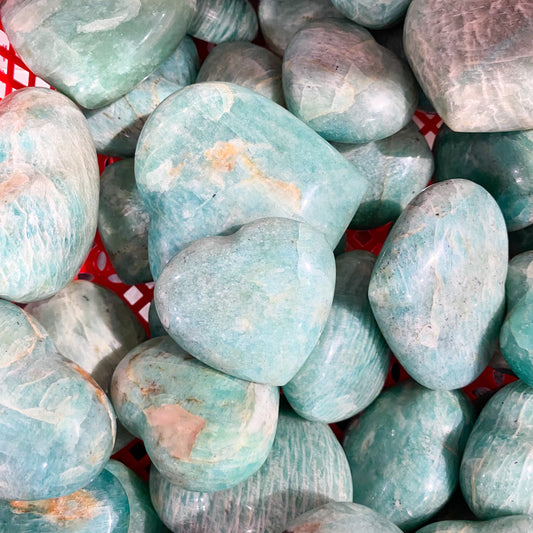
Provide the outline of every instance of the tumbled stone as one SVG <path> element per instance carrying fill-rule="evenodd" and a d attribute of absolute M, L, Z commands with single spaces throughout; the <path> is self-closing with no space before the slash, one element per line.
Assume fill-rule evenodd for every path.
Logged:
<path fill-rule="evenodd" d="M 137 142 L 141 131 L 148 117 L 165 98 L 174 92 L 195 81 L 199 66 L 199 56 L 195 45 L 192 39 L 186 36 L 169 58 L 150 75 L 129 92 L 115 101 L 104 107 L 91 110 L 84 110 L 95 145 L 97 152 L 105 155 L 126 158 L 134 156 Z"/>
<path fill-rule="evenodd" d="M 368 506 L 389 519 L 403 530 L 408 531 L 418 527 L 445 505 L 458 483 L 461 456 L 474 421 L 474 408 L 462 391 L 433 391 L 409 380 L 383 392 L 373 404 L 350 426 L 345 437 L 344 446 L 352 473 L 354 493 L 354 502 Z"/>
<path fill-rule="evenodd" d="M 487 132 L 533 129 L 533 67 L 531 41 L 533 37 L 533 4 L 528 0 L 502 0 L 494 3 L 483 0 L 413 0 L 408 10 L 404 25 L 405 50 L 416 77 L 438 113 L 452 130 L 460 132 Z"/>
<path fill-rule="evenodd" d="M 115 271 L 124 283 L 133 285 L 148 282 L 152 280 L 149 263 L 148 252 L 148 239 L 149 217 L 136 185 L 133 159 L 126 159 L 114 163 L 105 168 L 101 177 L 100 201 L 98 216 L 98 231 Z"/>
<path fill-rule="evenodd" d="M 288 44 L 296 32 L 309 22 L 328 17 L 345 18 L 332 4 L 330 0 L 262 0 L 259 4 L 258 13 L 259 24 L 267 46 L 277 55 L 282 57 Z"/>
<path fill-rule="evenodd" d="M 13 93 L 3 99 L 0 105 L 0 189 L 2 200 L 0 207 L 0 247 L 2 254 L 0 269 L 0 297 L 17 302 L 26 302 L 50 297 L 74 278 L 82 265 L 92 245 L 96 229 L 99 183 L 99 172 L 95 149 L 84 116 L 71 101 L 57 92 L 40 88 L 28 88 Z"/>
<path fill-rule="evenodd" d="M 424 137 L 414 123 L 410 123 L 397 133 L 385 139 L 364 144 L 332 143 L 335 148 L 367 178 L 368 187 L 359 207 L 349 226 L 352 229 L 369 229 L 376 228 L 396 219 L 407 205 L 427 184 L 431 178 L 434 170 L 433 156 Z"/>
<path fill-rule="evenodd" d="M 288 411 L 281 410 L 276 436 L 271 453 L 260 470 L 246 481 L 231 489 L 212 493 L 204 493 L 185 491 L 171 484 L 153 467 L 150 477 L 150 490 L 153 504 L 161 519 L 175 533 L 277 533 L 288 523 L 299 515 L 321 505 L 334 501 L 350 501 L 352 497 L 351 477 L 345 454 L 330 428 L 325 424 L 306 421 Z"/>
<path fill-rule="evenodd" d="M 392 26 L 401 21 L 406 12 L 412 0 L 386 0 L 378 2 L 374 0 L 331 0 L 334 6 L 348 18 L 354 22 L 368 28 L 377 29 L 384 28 Z"/>
<path fill-rule="evenodd" d="M 369 405 L 378 395 L 383 387 L 390 363 L 389 350 L 374 319 L 368 300 L 368 285 L 376 257 L 369 252 L 358 250 L 340 255 L 336 260 L 336 276 L 335 293 L 330 313 L 325 327 L 315 347 L 300 370 L 284 387 L 284 394 L 295 411 L 304 418 L 331 423 L 349 418 Z"/>
<path fill-rule="evenodd" d="M 496 200 L 504 216 L 509 231 L 516 231 L 533 223 L 533 131 L 494 133 L 455 133 L 445 126 L 440 129 L 434 147 L 435 154 L 436 180 L 440 181 L 456 178 L 465 178 L 482 185 Z"/>
<path fill-rule="evenodd" d="M 424 386 L 437 389 L 457 389 L 470 383 L 479 376 L 486 366 L 495 348 L 504 312 L 504 288 L 507 269 L 507 236 L 504 219 L 495 201 L 486 190 L 471 181 L 456 179 L 435 184 L 425 189 L 413 200 L 399 217 L 388 236 L 376 263 L 369 286 L 369 298 L 377 322 L 390 348 L 410 375 Z"/>
<path fill-rule="evenodd" d="M 288 217 L 307 222 L 323 233 L 332 248 L 337 244 L 357 208 L 366 187 L 365 179 L 326 142 L 287 111 L 265 98 L 245 88 L 227 83 L 208 82 L 187 87 L 166 99 L 150 117 L 141 135 L 136 156 L 135 169 L 138 188 L 150 214 L 149 249 L 151 270 L 156 280 L 167 262 L 179 251 L 199 238 L 233 232 L 243 224 L 264 217 Z"/>
<path fill-rule="evenodd" d="M 417 95 L 413 77 L 408 68 L 391 52 L 378 44 L 367 30 L 347 20 L 325 19 L 310 23 L 297 32 L 287 47 L 283 60 L 282 75 L 285 100 L 288 109 L 327 140 L 348 143 L 362 143 L 386 138 L 397 132 L 409 122 L 416 108 Z"/>
<path fill-rule="evenodd" d="M 0 454 L 2 465 L 0 472 L 0 499 L 23 500 L 54 498 L 69 494 L 87 485 L 101 472 L 110 456 L 115 436 L 115 417 L 110 403 L 103 392 L 83 369 L 76 364 L 60 355 L 47 333 L 35 319 L 13 304 L 0 300 Z"/>
<path fill-rule="evenodd" d="M 73 361 L 90 374 L 103 390 L 108 393 L 114 369 L 126 354 L 146 338 L 146 333 L 136 316 L 122 300 L 111 290 L 86 280 L 76 280 L 49 299 L 30 304 L 24 309 L 30 314 L 44 327 L 61 354 Z"/>
<path fill-rule="evenodd" d="M 460 478 L 463 494 L 469 506 L 478 518 L 484 520 L 515 514 L 533 514 L 533 457 L 531 453 L 531 444 L 533 437 L 533 390 L 520 380 L 507 385 L 492 397 L 481 412 L 469 438 L 462 460 Z"/>
<path fill-rule="evenodd" d="M 242 379 L 275 385 L 283 385 L 291 379 L 303 364 L 313 349 L 326 323 L 333 297 L 335 281 L 335 264 L 333 254 L 322 234 L 305 224 L 288 219 L 272 218 L 259 220 L 245 225 L 233 235 L 201 239 L 178 254 L 167 265 L 156 283 L 154 296 L 157 312 L 165 329 L 177 343 L 199 360 L 221 371 Z"/>
<path fill-rule="evenodd" d="M 101 0 L 85 4 L 76 0 L 41 0 L 37 2 L 27 2 L 19 0 L 5 0 L 0 6 L 0 16 L 3 27 L 12 45 L 28 67 L 37 75 L 84 107 L 92 109 L 107 105 L 130 91 L 164 61 L 173 52 L 185 35 L 194 13 L 194 3 L 189 0 L 161 0 L 156 3 L 149 0 L 118 0 L 111 2 Z"/>
<path fill-rule="evenodd" d="M 281 59 L 265 48 L 246 42 L 228 42 L 217 46 L 211 51 L 205 60 L 198 74 L 197 82 L 218 81 L 231 82 L 255 91 L 279 104 L 284 105 L 283 92 L 281 78 Z"/>
<path fill-rule="evenodd" d="M 216 44 L 229 41 L 251 41 L 256 37 L 258 29 L 257 15 L 252 5 L 246 0 L 196 0 L 196 11 L 187 31 L 191 36 Z"/>
<path fill-rule="evenodd" d="M 113 376 L 112 399 L 118 417 L 125 427 L 144 441 L 149 456 L 159 471 L 174 484 L 187 490 L 202 491 L 216 491 L 229 488 L 248 478 L 260 468 L 269 454 L 275 434 L 278 416 L 279 394 L 277 388 L 233 378 L 211 368 L 196 360 L 178 346 L 167 336 L 149 340 L 131 351 L 118 366 Z"/>
<path fill-rule="evenodd" d="M 509 516 L 486 521 L 465 521 L 461 520 L 453 521 L 444 521 L 428 525 L 417 531 L 417 533 L 530 533 L 533 529 L 533 517 L 524 515 L 518 516 Z"/>

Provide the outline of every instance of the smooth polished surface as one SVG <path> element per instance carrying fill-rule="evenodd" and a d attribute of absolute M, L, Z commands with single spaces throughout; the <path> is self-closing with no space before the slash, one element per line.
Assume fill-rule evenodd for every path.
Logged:
<path fill-rule="evenodd" d="M 119 0 L 112 2 L 100 0 L 89 3 L 78 0 L 42 0 L 36 1 L 6 0 L 0 6 L 0 16 L 3 27 L 16 51 L 32 71 L 85 108 L 93 109 L 107 105 L 130 91 L 164 61 L 173 52 L 185 35 L 195 9 L 196 0 Z"/>
<path fill-rule="evenodd" d="M 95 149 L 85 120 L 81 112 L 68 98 L 48 89 L 29 88 L 17 91 L 4 98 L 0 105 L 0 192 L 2 200 L 0 207 L 0 297 L 14 301 L 25 302 L 46 298 L 54 294 L 74 278 L 84 261 L 92 245 L 96 229 L 99 186 L 99 173 Z"/>
<path fill-rule="evenodd" d="M 354 144 L 332 143 L 335 148 L 366 177 L 369 185 L 358 209 L 350 224 L 351 229 L 369 229 L 376 228 L 396 219 L 411 200 L 427 185 L 433 174 L 434 168 L 433 156 L 425 139 L 416 125 L 412 121 L 399 132 L 385 139 L 364 144 Z"/>
<path fill-rule="evenodd" d="M 407 67 L 391 52 L 378 44 L 367 30 L 347 20 L 325 19 L 305 25 L 293 38 L 287 48 L 283 59 L 282 76 L 285 99 L 288 109 L 327 140 L 348 143 L 362 143 L 386 138 L 396 133 L 409 122 L 416 108 L 417 94 L 413 76 Z"/>
<path fill-rule="evenodd" d="M 221 371 L 240 378 L 275 385 L 283 385 L 291 379 L 309 356 L 325 326 L 333 297 L 335 281 L 335 265 L 333 253 L 322 235 L 306 224 L 288 219 L 275 218 L 259 220 L 245 225 L 233 235 L 225 237 L 212 237 L 199 240 L 174 257 L 165 268 L 156 284 L 154 296 L 157 312 L 164 328 L 177 343 L 198 359 Z"/>
<path fill-rule="evenodd" d="M 377 322 L 392 351 L 410 375 L 424 386 L 437 389 L 456 389 L 467 385 L 481 374 L 493 353 L 503 318 L 507 267 L 508 243 L 504 219 L 495 201 L 485 189 L 471 181 L 456 179 L 435 184 L 427 188 L 412 201 L 396 222 L 386 240 L 376 263 L 369 286 L 369 298 Z"/>
<path fill-rule="evenodd" d="M 269 454 L 275 434 L 278 416 L 279 393 L 276 388 L 233 378 L 204 365 L 179 347 L 168 335 L 149 340 L 131 351 L 118 366 L 114 374 L 111 394 L 117 416 L 126 428 L 144 441 L 148 454 L 159 471 L 174 484 L 187 490 L 202 491 L 216 491 L 229 488 L 245 480 L 259 469 Z"/>
<path fill-rule="evenodd" d="M 0 300 L 0 465 L 0 499 L 25 500 L 53 498 L 69 494 L 85 486 L 101 472 L 110 456 L 115 438 L 115 417 L 110 403 L 103 392 L 83 369 L 58 353 L 52 341 L 43 328 L 35 319 L 13 304 Z"/>
<path fill-rule="evenodd" d="M 336 246 L 358 206 L 366 187 L 366 180 L 341 155 L 309 128 L 280 106 L 248 89 L 227 83 L 206 82 L 187 87 L 171 96 L 151 115 L 140 137 L 135 163 L 137 184 L 150 215 L 149 250 L 152 274 L 157 278 L 166 263 L 179 251 L 199 238 L 233 232 L 243 224 L 264 217 L 285 217 L 305 221 L 323 233 L 332 248 Z"/>
<path fill-rule="evenodd" d="M 374 0 L 331 0 L 334 6 L 349 19 L 356 23 L 368 28 L 377 29 L 384 28 L 394 25 L 400 21 L 406 12 L 411 0 L 382 0 L 378 2 Z"/>
<path fill-rule="evenodd" d="M 533 458 L 531 452 L 531 444 L 533 437 L 533 389 L 519 380 L 504 387 L 491 398 L 479 416 L 467 444 L 462 460 L 460 477 L 461 487 L 466 501 L 476 516 L 483 520 L 516 514 L 533 514 Z"/>
<path fill-rule="evenodd" d="M 171 484 L 153 467 L 150 477 L 150 490 L 153 504 L 160 517 L 174 533 L 279 533 L 288 523 L 301 514 L 332 501 L 352 501 L 351 477 L 345 454 L 330 428 L 325 424 L 306 421 L 287 410 L 281 410 L 276 436 L 271 453 L 260 470 L 246 481 L 231 489 L 210 494 L 184 491 Z"/>
<path fill-rule="evenodd" d="M 389 350 L 374 319 L 368 299 L 368 285 L 376 257 L 369 252 L 358 250 L 339 255 L 336 260 L 336 275 L 335 294 L 327 323 L 318 342 L 302 367 L 283 389 L 286 398 L 297 413 L 306 419 L 332 423 L 349 418 L 367 407 L 378 395 L 383 387 L 390 363 Z"/>
<path fill-rule="evenodd" d="M 488 3 L 484 0 L 413 0 L 408 10 L 404 27 L 404 45 L 410 64 L 422 88 L 443 120 L 452 130 L 460 132 L 483 132 L 524 130 L 533 128 L 533 52 L 531 45 L 533 34 L 533 3 L 529 0 L 499 0 Z"/>
<path fill-rule="evenodd" d="M 518 516 L 509 516 L 486 521 L 444 521 L 428 525 L 417 531 L 417 533 L 530 533 L 533 529 L 533 517 L 524 515 Z"/>
<path fill-rule="evenodd" d="M 424 523 L 443 506 L 451 496 L 458 482 L 460 459 L 474 421 L 473 405 L 461 391 L 435 391 L 427 389 L 409 379 L 383 392 L 378 398 L 350 427 L 345 435 L 344 446 L 352 473 L 354 489 L 354 502 L 368 506 L 389 519 L 403 530 L 410 531 Z"/>

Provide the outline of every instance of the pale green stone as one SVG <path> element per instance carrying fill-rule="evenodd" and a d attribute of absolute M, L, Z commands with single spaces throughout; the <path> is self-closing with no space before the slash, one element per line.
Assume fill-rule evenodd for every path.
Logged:
<path fill-rule="evenodd" d="M 524 515 L 519 515 L 515 516 L 510 516 L 484 521 L 466 521 L 462 520 L 450 521 L 444 521 L 428 525 L 417 531 L 417 533 L 531 533 L 533 530 L 533 517 Z"/>
<path fill-rule="evenodd" d="M 349 19 L 365 27 L 376 29 L 392 26 L 402 20 L 412 0 L 381 0 L 377 2 L 374 0 L 331 0 L 334 6 Z"/>

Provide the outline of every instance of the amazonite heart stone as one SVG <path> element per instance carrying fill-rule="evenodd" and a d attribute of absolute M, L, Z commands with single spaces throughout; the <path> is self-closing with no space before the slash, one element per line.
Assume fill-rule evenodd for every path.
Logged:
<path fill-rule="evenodd" d="M 56 348 L 44 329 L 35 319 L 13 304 L 0 300 L 0 462 L 2 466 L 0 473 L 0 499 L 15 500 L 30 500 L 60 497 L 71 493 L 87 485 L 102 471 L 111 453 L 115 437 L 115 417 L 110 403 L 104 393 L 83 369 L 58 353 Z"/>
<path fill-rule="evenodd" d="M 377 322 L 390 348 L 410 375 L 421 384 L 430 388 L 451 390 L 465 386 L 478 377 L 487 365 L 496 345 L 503 317 L 507 266 L 507 234 L 504 219 L 494 199 L 484 188 L 470 181 L 457 179 L 434 184 L 422 191 L 407 207 L 397 220 L 386 240 L 376 263 L 369 286 L 369 299 Z"/>
<path fill-rule="evenodd" d="M 474 421 L 473 406 L 461 391 L 433 391 L 409 380 L 383 392 L 371 406 L 363 412 L 347 431 L 344 446 L 352 473 L 354 489 L 354 502 L 368 506 L 389 519 L 403 530 L 408 531 L 420 526 L 445 505 L 458 484 L 460 460 Z"/>
<path fill-rule="evenodd" d="M 197 82 L 220 81 L 229 82 L 246 87 L 272 100 L 280 105 L 284 105 L 284 101 L 281 77 L 281 70 L 282 62 L 280 58 L 265 48 L 246 42 L 228 42 L 217 46 L 211 51 L 205 60 L 198 74 Z"/>
<path fill-rule="evenodd" d="M 491 520 L 483 521 L 464 521 L 460 520 L 454 521 L 444 521 L 428 525 L 417 531 L 417 533 L 530 533 L 533 529 L 533 517 L 524 515 L 518 516 L 508 516 Z"/>
<path fill-rule="evenodd" d="M 279 533 L 283 527 L 299 515 L 327 503 L 335 501 L 350 501 L 352 497 L 351 477 L 345 454 L 330 428 L 325 424 L 306 421 L 287 410 L 281 410 L 277 431 L 271 452 L 264 465 L 246 481 L 231 489 L 212 493 L 185 491 L 171 484 L 153 467 L 150 476 L 150 491 L 154 507 L 165 524 L 175 533 Z"/>
<path fill-rule="evenodd" d="M 440 181 L 459 177 L 471 180 L 481 185 L 494 196 L 502 212 L 509 232 L 519 230 L 533 223 L 533 131 L 494 133 L 455 133 L 445 126 L 437 134 L 435 148 L 436 180 Z"/>
<path fill-rule="evenodd" d="M 98 109 L 84 111 L 98 153 L 116 157 L 128 158 L 134 156 L 137 142 L 141 131 L 148 117 L 165 98 L 174 92 L 195 81 L 199 66 L 199 56 L 195 45 L 192 39 L 186 36 L 168 59 L 163 63 L 151 74 L 128 93 L 106 106 Z"/>
<path fill-rule="evenodd" d="M 131 90 L 170 56 L 183 38 L 194 14 L 195 0 L 119 0 L 112 2 L 97 0 L 89 4 L 75 0 L 41 0 L 37 2 L 27 2 L 23 0 L 5 0 L 0 7 L 0 16 L 3 27 L 16 51 L 32 71 L 82 106 L 91 109 L 102 107 L 116 100 Z"/>
<path fill-rule="evenodd" d="M 533 128 L 533 67 L 531 41 L 533 37 L 533 6 L 529 0 L 503 0 L 496 3 L 488 3 L 484 0 L 412 0 L 404 24 L 405 50 L 413 70 L 424 91 L 443 120 L 452 130 L 460 132 L 487 132 L 524 130 Z"/>
<path fill-rule="evenodd" d="M 141 135 L 136 155 L 135 168 L 137 184 L 150 215 L 149 248 L 151 270 L 156 280 L 167 262 L 178 252 L 199 238 L 235 232 L 242 224 L 264 217 L 286 217 L 306 222 L 324 234 L 332 249 L 336 246 L 357 208 L 366 187 L 366 180 L 341 155 L 309 128 L 280 106 L 250 90 L 233 84 L 208 82 L 189 86 L 167 98 L 150 117 Z"/>
<path fill-rule="evenodd" d="M 413 76 L 407 67 L 392 53 L 378 44 L 367 30 L 347 20 L 333 19 L 324 19 L 307 24 L 294 35 L 284 54 L 282 72 L 283 87 L 287 108 L 327 140 L 346 143 L 363 143 L 386 138 L 396 133 L 409 122 L 416 108 L 417 94 Z"/>
<path fill-rule="evenodd" d="M 403 129 L 388 138 L 364 144 L 332 143 L 335 148 L 367 178 L 368 188 L 355 215 L 350 224 L 351 229 L 369 229 L 376 228 L 396 219 L 407 205 L 427 184 L 433 175 L 434 167 L 433 156 L 425 139 L 418 128 L 413 122 L 409 122 Z"/>
<path fill-rule="evenodd" d="M 284 394 L 295 411 L 304 418 L 331 423 L 349 418 L 369 405 L 378 395 L 384 385 L 390 362 L 389 350 L 374 319 L 368 299 L 368 285 L 376 257 L 369 252 L 358 250 L 340 255 L 336 260 L 336 276 L 335 293 L 330 313 L 324 330 L 312 352 L 300 370 L 284 387 Z"/>
<path fill-rule="evenodd" d="M 118 366 L 113 376 L 112 399 L 118 417 L 125 427 L 144 441 L 148 454 L 159 471 L 174 484 L 184 489 L 198 491 L 216 491 L 229 488 L 248 478 L 260 468 L 269 454 L 275 434 L 278 416 L 279 394 L 277 388 L 233 378 L 204 365 L 179 347 L 166 335 L 149 340 L 130 352 Z"/>
<path fill-rule="evenodd" d="M 517 514 L 533 514 L 533 458 L 531 452 L 531 444 L 533 437 L 533 389 L 519 380 L 504 387 L 492 397 L 481 412 L 469 438 L 462 460 L 460 478 L 462 491 L 466 501 L 476 516 L 483 520 Z"/>
<path fill-rule="evenodd" d="M 98 229 L 102 242 L 119 277 L 124 283 L 133 285 L 153 281 L 149 266 L 148 243 L 149 216 L 136 185 L 133 159 L 125 159 L 114 163 L 106 167 L 101 176 L 100 200 L 98 216 Z"/>
<path fill-rule="evenodd" d="M 157 312 L 164 328 L 177 343 L 198 359 L 218 370 L 243 379 L 275 385 L 283 385 L 292 378 L 309 356 L 325 326 L 332 303 L 335 281 L 335 264 L 333 254 L 323 235 L 306 224 L 288 219 L 275 218 L 259 220 L 245 225 L 233 235 L 225 237 L 212 237 L 199 240 L 174 257 L 165 268 L 156 284 L 154 296 Z"/>
<path fill-rule="evenodd" d="M 377 29 L 392 26 L 401 21 L 406 12 L 411 0 L 386 0 L 378 2 L 371 0 L 331 0 L 334 6 L 349 19 L 356 23 L 368 28 Z"/>
<path fill-rule="evenodd" d="M 3 99 L 0 105 L 0 191 L 2 199 L 0 206 L 0 248 L 3 252 L 0 267 L 0 297 L 13 301 L 27 302 L 52 296 L 74 278 L 82 265 L 92 245 L 96 229 L 99 187 L 99 172 L 95 149 L 85 119 L 80 111 L 69 99 L 54 91 L 40 88 L 30 88 L 15 92 Z"/>
<path fill-rule="evenodd" d="M 286 527 L 283 533 L 304 533 L 308 532 L 319 533 L 348 533 L 354 531 L 359 531 L 367 533 L 401 533 L 401 530 L 386 518 L 367 507 L 349 502 L 332 502 L 311 511 L 305 513 L 294 520 Z"/>

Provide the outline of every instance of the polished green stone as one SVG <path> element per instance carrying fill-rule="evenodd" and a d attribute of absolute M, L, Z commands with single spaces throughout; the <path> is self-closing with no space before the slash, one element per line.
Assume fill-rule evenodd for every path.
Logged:
<path fill-rule="evenodd" d="M 418 530 L 417 533 L 531 533 L 533 530 L 533 517 L 525 515 L 510 516 L 484 521 L 465 521 L 461 520 L 453 521 L 443 521 L 429 525 Z"/>
<path fill-rule="evenodd" d="M 365 27 L 376 29 L 392 26 L 401 21 L 406 12 L 412 0 L 384 0 L 377 2 L 374 0 L 331 0 L 334 6 L 350 20 Z"/>
<path fill-rule="evenodd" d="M 408 531 L 418 527 L 444 506 L 454 491 L 458 481 L 461 456 L 474 421 L 473 406 L 461 391 L 433 391 L 409 380 L 383 392 L 377 399 L 348 429 L 343 445 L 351 468 L 354 492 L 354 502 L 370 507 L 389 519 L 403 530 Z"/>

